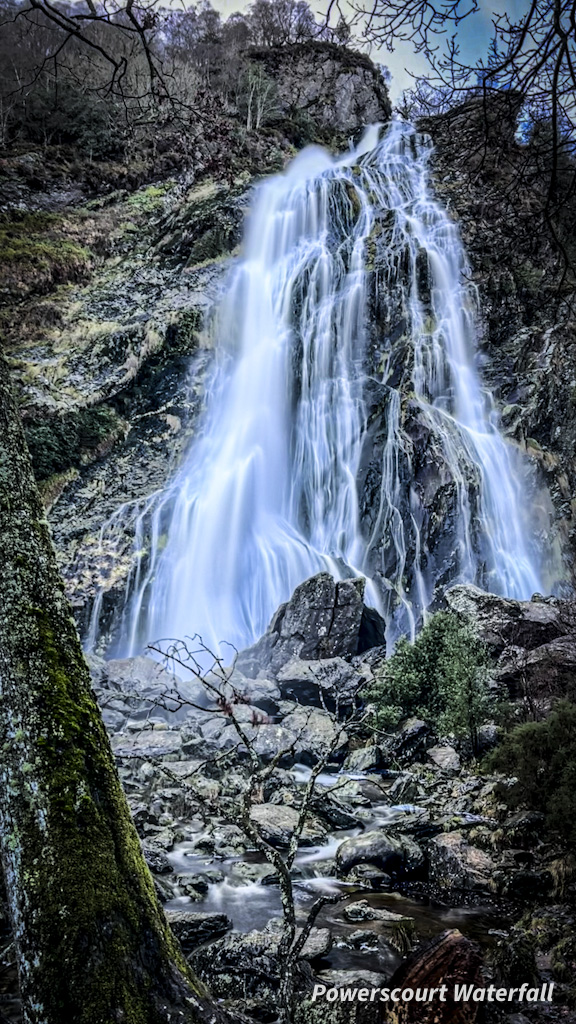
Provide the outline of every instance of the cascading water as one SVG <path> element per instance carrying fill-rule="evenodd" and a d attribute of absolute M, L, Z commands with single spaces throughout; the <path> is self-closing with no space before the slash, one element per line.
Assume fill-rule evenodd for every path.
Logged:
<path fill-rule="evenodd" d="M 488 395 L 483 393 L 473 359 L 475 324 L 473 294 L 465 284 L 466 263 L 456 227 L 431 195 L 425 168 L 429 147 L 409 126 L 394 122 L 380 142 L 378 127 L 369 129 L 359 147 L 336 162 L 318 146 L 304 150 L 287 171 L 261 185 L 249 222 L 244 253 L 234 270 L 215 320 L 216 352 L 202 424 L 180 471 L 156 503 L 149 526 L 151 544 L 146 569 L 133 586 L 126 613 L 129 653 L 156 637 L 200 634 L 209 645 L 225 639 L 241 649 L 262 634 L 276 608 L 302 580 L 325 568 L 338 577 L 362 574 L 368 577 L 367 600 L 386 614 L 391 639 L 401 630 L 410 630 L 429 604 L 437 582 L 476 581 L 497 592 L 524 599 L 540 587 L 538 560 L 527 528 L 516 455 L 499 434 Z M 432 467 L 447 498 L 441 541 L 434 537 L 434 512 L 427 503 L 425 463 Z M 379 453 L 377 500 L 366 508 L 366 452 Z M 374 367 L 374 350 L 381 348 L 381 366 Z M 374 448 L 374 430 L 382 434 L 381 448 Z M 387 310 L 380 327 L 374 308 Z"/>

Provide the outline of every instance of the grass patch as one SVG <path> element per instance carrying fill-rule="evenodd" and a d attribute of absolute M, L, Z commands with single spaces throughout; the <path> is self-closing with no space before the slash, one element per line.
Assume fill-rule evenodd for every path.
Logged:
<path fill-rule="evenodd" d="M 7 298 L 23 298 L 32 293 L 46 293 L 57 285 L 72 281 L 79 281 L 85 278 L 90 270 L 92 257 L 88 249 L 64 237 L 62 218 L 50 213 L 13 211 L 0 215 L 0 294 Z"/>

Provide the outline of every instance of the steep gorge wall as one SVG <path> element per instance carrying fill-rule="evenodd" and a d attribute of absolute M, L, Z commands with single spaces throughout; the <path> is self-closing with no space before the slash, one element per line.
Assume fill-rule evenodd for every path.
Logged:
<path fill-rule="evenodd" d="M 567 588 L 575 582 L 576 512 L 576 329 L 573 288 L 563 278 L 562 260 L 538 214 L 547 185 L 528 146 L 520 143 L 516 131 L 521 99 L 513 94 L 490 100 L 487 110 L 481 100 L 471 102 L 447 115 L 423 120 L 420 127 L 432 136 L 435 148 L 430 164 L 436 193 L 458 223 L 471 267 L 472 283 L 478 290 L 482 335 L 480 341 L 483 378 L 494 395 L 502 428 L 509 439 L 527 453 L 552 499 L 552 529 L 541 534 L 542 545 L 557 559 L 557 585 Z"/>

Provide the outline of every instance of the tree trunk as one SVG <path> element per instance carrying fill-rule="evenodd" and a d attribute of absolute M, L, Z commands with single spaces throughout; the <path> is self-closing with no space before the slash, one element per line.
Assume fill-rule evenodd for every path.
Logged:
<path fill-rule="evenodd" d="M 58 571 L 48 525 L 36 485 L 6 366 L 0 357 L 0 561 L 3 575 L 0 596 L 0 841 L 26 1024 L 164 1024 L 168 1021 L 216 1021 L 223 1017 L 193 976 L 161 910 L 118 777 L 105 729 L 91 688 L 88 669 Z"/>

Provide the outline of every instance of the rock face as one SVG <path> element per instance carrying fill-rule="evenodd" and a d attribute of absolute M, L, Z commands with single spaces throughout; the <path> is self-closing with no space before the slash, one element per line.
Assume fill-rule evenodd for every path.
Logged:
<path fill-rule="evenodd" d="M 572 500 L 576 487 L 576 394 L 573 374 L 565 369 L 573 366 L 576 339 L 576 323 L 571 312 L 559 303 L 558 281 L 564 265 L 550 241 L 547 230 L 536 226 L 535 211 L 541 209 L 548 187 L 538 170 L 538 158 L 516 142 L 515 134 L 521 98 L 518 94 L 498 92 L 489 101 L 488 127 L 484 101 L 472 100 L 454 109 L 449 118 L 426 118 L 420 126 L 433 137 L 435 148 L 431 165 L 436 193 L 458 220 L 472 270 L 474 283 L 478 286 L 485 329 L 482 348 L 487 357 L 483 374 L 501 412 L 502 427 L 517 446 L 527 452 L 538 479 L 545 481 L 554 505 L 554 522 L 544 538 L 548 555 L 563 548 L 564 562 L 555 581 L 554 569 L 548 583 L 574 579 L 575 508 Z M 535 172 L 530 184 L 520 183 L 528 159 Z M 480 165 L 473 155 L 481 144 L 484 154 Z M 537 256 L 534 247 L 535 234 L 538 238 Z M 501 165 L 505 153 L 506 171 Z"/>
<path fill-rule="evenodd" d="M 252 60 L 262 64 L 277 86 L 279 114 L 291 118 L 298 112 L 306 118 L 321 136 L 323 132 L 354 132 L 366 125 L 390 120 L 391 106 L 386 86 L 377 68 L 366 56 L 324 42 L 308 42 L 291 46 L 255 51 L 250 54 Z"/>
<path fill-rule="evenodd" d="M 472 585 L 457 585 L 446 592 L 445 599 L 449 608 L 473 622 L 480 636 L 489 646 L 498 658 L 495 674 L 497 679 L 506 685 L 512 697 L 529 695 L 534 698 L 556 696 L 576 697 L 576 606 L 573 602 L 552 598 L 527 601 L 515 601 L 487 593 Z"/>
<path fill-rule="evenodd" d="M 205 950 L 199 950 L 190 958 L 193 968 L 200 978 L 209 983 L 212 993 L 219 998 L 242 1000 L 243 1008 L 254 998 L 266 1001 L 270 1007 L 277 1003 L 280 975 L 278 950 L 281 934 L 278 921 L 273 919 L 263 931 L 254 931 L 244 934 L 234 934 L 218 941 Z M 318 959 L 329 951 L 331 944 L 330 932 L 326 929 L 312 929 L 300 955 L 302 963 L 296 977 L 297 988 L 301 986 L 303 981 L 312 979 L 305 961 Z"/>
<path fill-rule="evenodd" d="M 360 629 L 364 607 L 363 600 L 366 581 L 362 578 L 336 582 L 330 574 L 323 572 L 307 580 L 296 588 L 291 599 L 277 610 L 265 635 L 250 648 L 241 653 L 237 661 L 237 668 L 247 676 L 256 676 L 261 670 L 268 670 L 275 675 L 293 659 L 312 661 L 325 658 L 352 657 L 358 653 Z"/>

